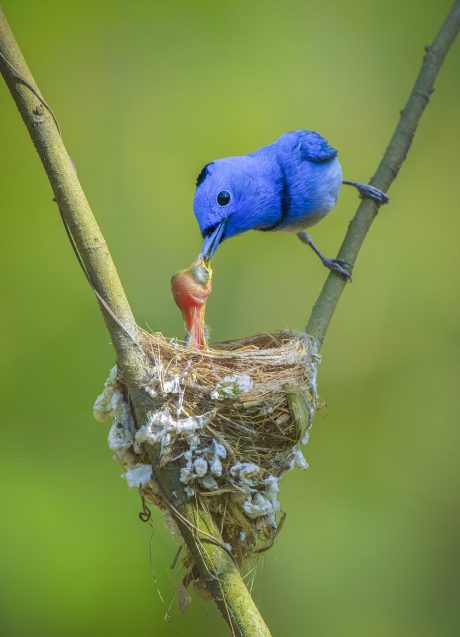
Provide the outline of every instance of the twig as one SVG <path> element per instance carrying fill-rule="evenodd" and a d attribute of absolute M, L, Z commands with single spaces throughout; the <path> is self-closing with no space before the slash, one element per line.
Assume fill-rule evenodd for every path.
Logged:
<path fill-rule="evenodd" d="M 148 371 L 148 364 L 140 347 L 135 346 L 141 341 L 141 332 L 136 323 L 108 248 L 80 185 L 76 171 L 62 141 L 53 112 L 42 96 L 30 72 L 3 13 L 0 8 L 0 70 L 16 103 L 47 173 L 57 203 L 76 254 L 80 257 L 89 280 L 98 297 L 103 315 L 110 334 L 123 380 L 127 384 L 130 399 L 138 422 L 145 422 L 150 401 L 142 388 L 144 378 Z M 202 510 L 197 513 L 183 495 L 183 486 L 180 482 L 178 466 L 160 468 L 156 451 L 151 450 L 151 460 L 159 485 L 193 556 L 199 571 L 234 635 L 241 637 L 271 637 L 269 632 L 227 549 L 224 545 L 211 515 Z"/>
<path fill-rule="evenodd" d="M 36 87 L 33 86 L 11 63 L 1 52 L 0 57 L 16 77 L 19 80 L 32 91 L 37 98 L 48 111 L 52 117 L 59 133 L 62 137 L 62 132 L 58 121 L 53 111 L 49 105 L 45 100 Z"/>
<path fill-rule="evenodd" d="M 116 351 L 119 365 L 129 375 L 138 376 L 141 370 L 141 355 L 132 345 L 131 339 L 126 332 L 138 339 L 138 329 L 110 253 L 79 182 L 75 168 L 65 148 L 52 110 L 45 101 L 31 74 L 6 20 L 0 8 L 0 69 L 19 110 L 42 162 L 53 190 L 54 197 L 64 221 L 75 241 L 76 246 L 88 273 L 98 291 L 123 326 L 123 328 L 104 310 L 103 314 Z"/>
<path fill-rule="evenodd" d="M 460 0 L 456 0 L 442 25 L 431 46 L 425 47 L 426 51 L 420 71 L 406 105 L 401 112 L 401 117 L 371 184 L 386 192 L 396 177 L 406 157 L 421 117 L 433 91 L 436 78 L 448 51 L 455 39 L 460 28 Z M 338 274 L 331 271 L 313 308 L 305 331 L 315 337 L 320 347 L 324 339 L 330 322 L 347 282 Z M 349 227 L 337 257 L 344 260 L 354 267 L 359 251 L 368 231 L 378 212 L 379 204 L 372 199 L 363 199 Z"/>
<path fill-rule="evenodd" d="M 49 178 L 59 209 L 75 243 L 90 280 L 117 320 L 101 305 L 102 311 L 116 352 L 119 365 L 130 392 L 130 396 L 138 422 L 146 417 L 146 399 L 139 386 L 147 369 L 141 351 L 133 343 L 132 338 L 139 339 L 139 331 L 107 246 L 82 190 L 74 167 L 63 144 L 51 110 L 38 89 L 3 14 L 0 9 L 0 69 L 22 116 Z M 166 498 L 180 514 L 176 519 L 186 542 L 207 585 L 233 632 L 240 637 L 269 637 L 269 631 L 242 580 L 239 572 L 228 553 L 220 545 L 219 532 L 211 516 L 202 510 L 196 511 L 191 502 L 177 501 L 175 493 L 182 493 L 177 467 L 159 468 L 154 450 L 151 459 Z M 427 51 L 420 73 L 397 128 L 372 183 L 383 190 L 389 188 L 405 158 L 420 118 L 433 89 L 434 81 L 445 56 L 460 27 L 460 0 L 457 0 L 432 45 Z M 331 318 L 345 285 L 341 277 L 331 273 L 312 312 L 307 331 L 322 342 Z M 363 200 L 351 224 L 338 256 L 353 265 L 366 234 L 379 209 L 374 201 Z M 194 530 L 197 526 L 200 530 L 201 541 Z M 208 542 L 205 536 L 209 536 L 216 541 Z"/>

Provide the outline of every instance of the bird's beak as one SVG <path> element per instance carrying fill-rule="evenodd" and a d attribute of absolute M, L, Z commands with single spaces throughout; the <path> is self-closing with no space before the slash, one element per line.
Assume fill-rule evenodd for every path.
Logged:
<path fill-rule="evenodd" d="M 224 219 L 213 229 L 206 234 L 205 234 L 202 248 L 202 252 L 205 264 L 207 265 L 217 248 L 222 239 L 225 228 L 226 223 L 227 219 Z"/>

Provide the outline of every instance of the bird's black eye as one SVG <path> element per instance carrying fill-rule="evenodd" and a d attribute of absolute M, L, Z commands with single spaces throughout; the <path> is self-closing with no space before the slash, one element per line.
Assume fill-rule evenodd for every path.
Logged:
<path fill-rule="evenodd" d="M 217 203 L 221 206 L 225 206 L 230 202 L 231 198 L 231 196 L 229 192 L 224 190 L 224 191 L 219 192 L 217 196 Z"/>

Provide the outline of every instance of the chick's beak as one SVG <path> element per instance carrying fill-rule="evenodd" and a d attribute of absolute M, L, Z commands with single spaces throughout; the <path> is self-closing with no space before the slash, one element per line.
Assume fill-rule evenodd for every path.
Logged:
<path fill-rule="evenodd" d="M 227 219 L 224 219 L 214 228 L 205 234 L 202 248 L 203 260 L 207 266 L 210 260 L 217 248 L 222 239 L 225 229 Z"/>

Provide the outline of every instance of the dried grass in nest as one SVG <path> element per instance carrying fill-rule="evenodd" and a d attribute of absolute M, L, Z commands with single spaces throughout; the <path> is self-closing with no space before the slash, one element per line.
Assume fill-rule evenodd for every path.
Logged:
<path fill-rule="evenodd" d="M 305 334 L 283 331 L 273 334 L 262 334 L 216 344 L 205 350 L 188 349 L 174 340 L 168 340 L 160 333 L 144 334 L 143 346 L 151 361 L 151 371 L 147 384 L 152 400 L 152 412 L 168 412 L 177 418 L 195 418 L 205 416 L 205 424 L 195 433 L 200 441 L 192 455 L 206 457 L 206 450 L 216 441 L 226 449 L 226 458 L 221 458 L 222 474 L 212 476 L 216 484 L 211 489 L 199 476 L 191 477 L 187 484 L 190 494 L 202 506 L 211 511 L 221 529 L 223 541 L 228 544 L 237 563 L 241 564 L 246 558 L 271 546 L 277 533 L 281 516 L 273 503 L 273 510 L 264 515 L 248 515 L 245 502 L 263 489 L 264 481 L 275 482 L 300 458 L 297 446 L 306 435 L 316 404 L 316 357 L 311 339 Z M 170 446 L 165 449 L 161 463 L 178 462 L 184 465 L 192 434 L 173 436 Z M 261 468 L 257 480 L 253 480 L 253 496 L 247 494 L 251 487 L 234 469 L 246 462 Z M 158 503 L 158 495 L 146 486 L 143 494 Z M 245 379 L 246 384 L 225 379 Z"/>

